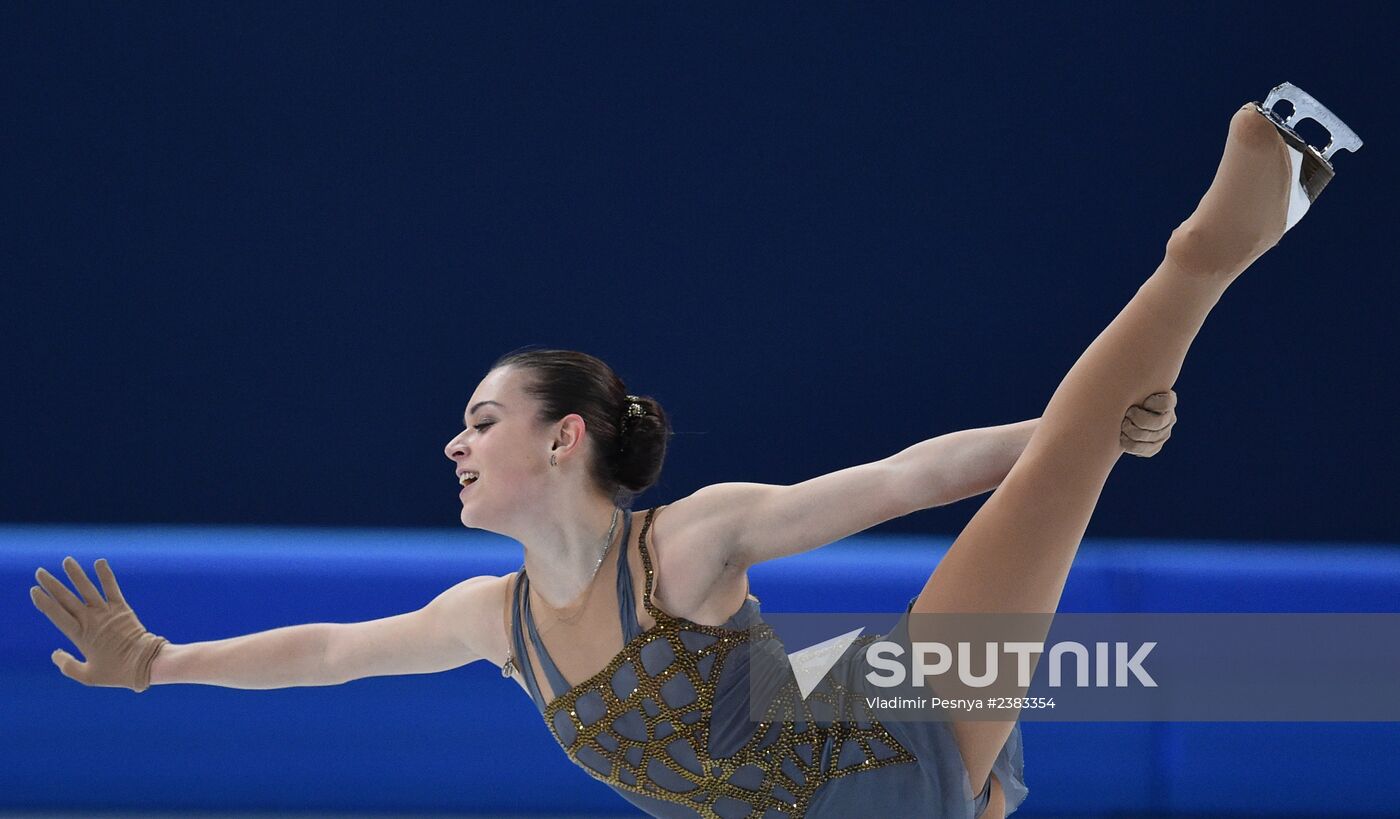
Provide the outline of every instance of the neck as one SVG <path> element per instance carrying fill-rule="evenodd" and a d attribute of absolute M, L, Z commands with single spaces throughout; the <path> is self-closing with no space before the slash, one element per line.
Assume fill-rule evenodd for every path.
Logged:
<path fill-rule="evenodd" d="M 532 591 L 553 609 L 568 609 L 586 593 L 591 582 L 603 571 L 598 559 L 604 552 L 607 536 L 613 522 L 615 506 L 610 500 L 593 495 L 550 507 L 551 514 L 535 520 L 529 532 L 521 540 L 525 554 L 524 562 Z M 610 561 L 612 552 L 618 549 L 624 526 L 624 512 L 618 511 L 605 565 Z"/>

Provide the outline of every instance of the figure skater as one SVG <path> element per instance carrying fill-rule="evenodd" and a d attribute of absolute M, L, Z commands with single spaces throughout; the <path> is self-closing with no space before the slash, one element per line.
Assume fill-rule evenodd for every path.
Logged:
<path fill-rule="evenodd" d="M 646 812 L 661 817 L 1005 816 L 1025 799 L 1019 722 L 830 723 L 750 720 L 745 643 L 764 623 L 747 581 L 748 566 L 821 546 L 916 510 L 993 490 L 908 607 L 912 613 L 1054 613 L 1079 543 L 1107 476 L 1123 451 L 1150 456 L 1167 439 L 1175 419 L 1173 385 L 1190 343 L 1228 286 L 1292 227 L 1331 177 L 1330 153 L 1361 146 L 1345 125 L 1301 91 L 1286 84 L 1234 113 L 1216 176 L 1194 213 L 1171 233 L 1162 263 L 1068 372 L 1037 421 L 943 435 L 885 458 L 788 486 L 722 482 L 644 514 L 635 528 L 630 502 L 658 478 L 671 428 L 658 402 L 630 394 L 608 366 L 582 352 L 521 350 L 497 360 L 468 401 L 463 430 L 444 447 L 460 481 L 461 523 L 509 536 L 523 544 L 524 564 L 516 573 L 468 578 L 414 612 L 362 623 L 299 625 L 217 641 L 176 645 L 142 627 L 104 558 L 94 564 L 102 594 L 70 556 L 63 565 L 78 594 L 40 567 L 31 600 L 85 655 L 81 663 L 61 649 L 51 656 L 64 675 L 86 684 L 145 690 L 152 684 L 183 682 L 256 689 L 341 683 L 370 676 L 440 672 L 486 658 L 527 691 L 569 758 Z M 1304 114 L 1319 121 L 1334 135 L 1324 154 L 1305 144 L 1288 125 Z M 1277 97 L 1294 102 L 1295 114 L 1286 121 L 1272 110 Z"/>

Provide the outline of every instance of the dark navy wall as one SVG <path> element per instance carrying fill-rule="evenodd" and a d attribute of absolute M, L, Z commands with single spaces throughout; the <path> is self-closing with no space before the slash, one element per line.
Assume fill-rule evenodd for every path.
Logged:
<path fill-rule="evenodd" d="M 1397 184 L 1394 29 L 1386 4 L 1174 4 L 1169 11 L 1129 4 L 182 4 L 6 3 L 0 11 L 4 208 L 0 518 L 7 521 L 146 522 L 457 526 L 457 486 L 442 452 L 477 381 L 497 355 L 526 343 L 583 349 L 610 361 L 632 389 L 663 400 L 678 432 L 662 483 L 638 502 L 667 501 L 715 481 L 791 482 L 880 457 L 938 433 L 1037 417 L 1065 371 L 1160 261 L 1164 242 L 1211 182 L 1233 110 L 1289 80 L 1323 100 L 1367 141 L 1361 153 L 1339 155 L 1337 178 L 1308 216 L 1226 296 L 1199 337 L 1179 382 L 1180 424 L 1163 453 L 1149 461 L 1125 457 L 1101 499 L 1091 535 L 1400 541 L 1392 500 L 1399 443 L 1394 432 Z M 885 524 L 888 532 L 957 532 L 975 501 Z"/>

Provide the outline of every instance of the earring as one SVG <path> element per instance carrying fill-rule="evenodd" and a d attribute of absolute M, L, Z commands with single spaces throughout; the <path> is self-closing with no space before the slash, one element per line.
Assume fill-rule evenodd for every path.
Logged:
<path fill-rule="evenodd" d="M 550 457 L 550 466 L 557 466 L 556 456 L 552 453 Z"/>

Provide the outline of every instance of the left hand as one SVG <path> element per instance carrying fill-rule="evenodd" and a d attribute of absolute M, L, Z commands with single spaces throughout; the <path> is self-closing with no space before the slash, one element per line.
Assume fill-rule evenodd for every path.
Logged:
<path fill-rule="evenodd" d="M 1151 457 L 1158 452 L 1169 437 L 1176 420 L 1175 407 L 1177 397 L 1173 390 L 1162 393 L 1153 394 L 1140 403 L 1129 408 L 1122 423 L 1120 435 L 1120 444 L 1125 452 L 1140 457 Z"/>

